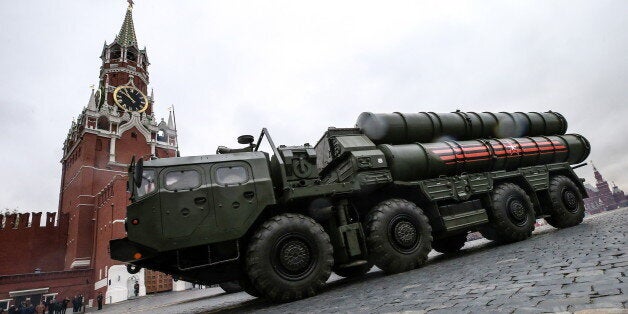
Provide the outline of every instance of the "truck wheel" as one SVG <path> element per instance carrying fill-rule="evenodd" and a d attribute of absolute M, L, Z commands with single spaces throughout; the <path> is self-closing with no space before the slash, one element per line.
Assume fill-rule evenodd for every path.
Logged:
<path fill-rule="evenodd" d="M 491 227 L 495 231 L 494 240 L 507 243 L 520 241 L 530 237 L 534 229 L 535 215 L 532 203 L 529 197 L 524 190 L 514 183 L 502 183 L 493 191 L 492 200 L 492 210 L 488 212 L 491 218 Z"/>
<path fill-rule="evenodd" d="M 276 216 L 266 221 L 252 237 L 247 251 L 246 266 L 247 273 L 257 291 L 272 300 L 285 302 L 312 296 L 322 289 L 330 275 L 333 264 L 333 250 L 329 237 L 322 227 L 311 218 L 298 214 L 289 213 Z"/>
<path fill-rule="evenodd" d="M 494 229 L 489 225 L 484 225 L 486 226 L 481 226 L 479 230 L 480 233 L 485 239 L 493 241 L 497 239 L 497 235 L 495 229 Z"/>
<path fill-rule="evenodd" d="M 544 219 L 551 225 L 556 228 L 564 228 L 574 226 L 579 224 L 582 222 L 585 215 L 585 209 L 582 195 L 577 187 L 572 180 L 567 177 L 562 175 L 560 175 L 550 178 L 549 193 L 552 204 L 552 207 L 547 209 L 551 216 Z"/>
<path fill-rule="evenodd" d="M 428 219 L 414 203 L 401 199 L 390 199 L 379 204 L 371 210 L 367 219 L 367 244 L 369 251 L 370 261 L 386 273 L 398 273 L 413 269 L 427 262 L 427 255 L 431 251 L 432 231 Z"/>
<path fill-rule="evenodd" d="M 222 288 L 225 292 L 229 294 L 231 293 L 235 293 L 243 291 L 242 287 L 241 287 L 237 281 L 231 281 L 229 282 L 220 283 L 219 285 L 221 289 Z"/>
<path fill-rule="evenodd" d="M 445 254 L 449 254 L 459 252 L 462 248 L 466 242 L 467 238 L 467 233 L 462 233 L 464 234 L 459 234 L 446 238 L 441 239 L 437 239 L 432 242 L 432 249 L 438 252 Z"/>
<path fill-rule="evenodd" d="M 249 278 L 248 277 L 246 278 L 240 279 L 238 282 L 243 291 L 252 296 L 257 297 L 261 297 L 262 295 L 253 285 Z"/>
<path fill-rule="evenodd" d="M 333 271 L 338 275 L 342 277 L 348 278 L 352 278 L 361 276 L 369 272 L 373 265 L 373 264 L 369 262 L 367 263 L 355 266 L 347 267 L 339 268 L 341 267 L 334 267 Z"/>

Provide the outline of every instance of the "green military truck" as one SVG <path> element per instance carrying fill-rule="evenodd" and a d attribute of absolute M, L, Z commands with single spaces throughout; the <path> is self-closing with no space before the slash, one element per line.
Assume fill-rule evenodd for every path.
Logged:
<path fill-rule="evenodd" d="M 452 254 L 463 248 L 468 232 L 479 231 L 488 239 L 505 243 L 523 240 L 531 236 L 537 218 L 543 218 L 554 227 L 563 228 L 579 224 L 584 216 L 583 198 L 587 196 L 581 180 L 573 171 L 574 165 L 583 162 L 590 152 L 590 145 L 583 136 L 566 133 L 567 121 L 559 113 L 422 113 L 362 114 L 354 128 L 329 128 L 315 146 L 276 146 L 267 130 L 263 129 L 257 141 L 249 135 L 239 137 L 238 142 L 246 146 L 235 149 L 220 147 L 215 155 L 132 161 L 129 170 L 129 188 L 132 204 L 128 206 L 126 222 L 127 237 L 110 241 L 111 258 L 127 263 L 130 273 L 143 268 L 161 271 L 180 279 L 201 284 L 219 284 L 237 281 L 247 293 L 277 301 L 289 301 L 314 295 L 323 288 L 332 271 L 345 278 L 364 275 L 375 265 L 386 273 L 404 272 L 425 264 L 430 250 Z M 264 139 L 270 148 L 268 152 L 259 151 Z"/>

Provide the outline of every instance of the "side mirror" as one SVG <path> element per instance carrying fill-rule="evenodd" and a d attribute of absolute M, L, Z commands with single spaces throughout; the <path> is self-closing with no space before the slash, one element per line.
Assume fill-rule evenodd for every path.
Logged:
<path fill-rule="evenodd" d="M 134 176 L 135 186 L 139 188 L 141 186 L 143 173 L 143 160 L 141 157 L 136 163 L 135 167 Z"/>
<path fill-rule="evenodd" d="M 249 144 L 249 145 L 253 143 L 254 141 L 254 137 L 251 135 L 242 135 L 238 137 L 237 140 L 239 144 Z"/>
<path fill-rule="evenodd" d="M 133 187 L 135 184 L 135 177 L 134 173 L 135 167 L 135 156 L 132 156 L 132 158 L 129 164 L 128 171 L 127 173 L 129 177 L 129 179 L 127 182 L 127 191 L 133 194 Z"/>

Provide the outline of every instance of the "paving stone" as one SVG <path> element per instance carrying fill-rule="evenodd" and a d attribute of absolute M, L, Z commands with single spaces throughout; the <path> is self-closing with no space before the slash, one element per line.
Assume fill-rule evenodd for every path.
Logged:
<path fill-rule="evenodd" d="M 620 289 L 616 288 L 611 288 L 609 289 L 605 289 L 595 290 L 594 288 L 594 297 L 602 297 L 607 296 L 620 295 L 621 293 Z M 627 299 L 628 301 L 628 296 Z"/>
<path fill-rule="evenodd" d="M 265 300 L 252 298 L 243 293 L 206 295 L 202 297 L 195 291 L 195 299 L 182 297 L 187 293 L 164 293 L 119 304 L 107 305 L 97 314 L 134 312 L 146 314 L 228 312 L 285 313 L 371 313 L 393 312 L 440 313 L 527 313 L 577 311 L 614 308 L 626 310 L 628 288 L 628 259 L 626 237 L 628 233 L 628 208 L 586 218 L 582 225 L 559 230 L 546 226 L 540 227 L 530 239 L 507 245 L 497 245 L 483 239 L 468 242 L 461 254 L 454 256 L 431 254 L 430 261 L 422 268 L 401 274 L 385 276 L 379 269 L 367 274 L 363 280 L 358 279 L 334 281 L 318 295 L 311 298 L 284 304 L 274 304 Z"/>
<path fill-rule="evenodd" d="M 583 307 L 583 309 L 579 310 L 574 310 L 574 314 L 624 314 L 628 313 L 628 310 L 620 308 L 600 308 L 593 305 L 592 304 L 590 308 L 587 308 L 587 305 L 577 305 Z"/>
<path fill-rule="evenodd" d="M 598 269 L 594 269 L 592 270 L 578 271 L 576 272 L 567 274 L 566 277 L 576 277 L 595 276 L 601 276 L 604 274 L 602 270 Z"/>
<path fill-rule="evenodd" d="M 619 303 L 619 304 L 628 302 L 628 298 L 626 295 L 622 294 L 620 295 L 601 296 L 592 299 L 592 302 L 597 303 Z"/>
<path fill-rule="evenodd" d="M 519 314 L 536 313 L 540 313 L 539 309 L 536 307 L 520 307 L 518 308 L 517 308 L 511 313 L 515 314 Z"/>

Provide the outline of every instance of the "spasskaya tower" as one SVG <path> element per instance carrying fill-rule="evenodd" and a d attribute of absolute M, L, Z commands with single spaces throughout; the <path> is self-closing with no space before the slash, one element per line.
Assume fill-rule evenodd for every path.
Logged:
<path fill-rule="evenodd" d="M 167 120 L 155 118 L 155 110 L 165 112 L 167 108 L 158 105 L 149 84 L 149 58 L 145 48 L 140 49 L 133 22 L 133 3 L 129 0 L 122 24 L 112 43 L 103 45 L 97 88 L 93 88 L 87 104 L 81 109 L 77 106 L 78 115 L 72 122 L 63 145 L 62 170 L 57 213 L 27 213 L 0 215 L 0 252 L 19 252 L 19 262 L 10 258 L 0 259 L 0 309 L 29 300 L 35 304 L 45 300 L 71 298 L 80 294 L 85 296 L 85 304 L 94 304 L 97 293 L 102 292 L 105 303 L 113 303 L 150 292 L 187 288 L 189 284 L 179 281 L 174 285 L 171 276 L 143 269 L 136 273 L 129 273 L 125 265 L 109 258 L 109 240 L 125 237 L 124 222 L 129 196 L 127 192 L 127 169 L 131 158 L 173 157 L 177 155 L 178 142 L 173 110 Z"/>
<path fill-rule="evenodd" d="M 103 62 L 100 68 L 98 88 L 92 90 L 88 103 L 72 123 L 63 146 L 62 171 L 59 206 L 58 212 L 69 216 L 67 243 L 64 265 L 66 270 L 79 269 L 93 269 L 96 291 L 105 287 L 109 271 L 116 263 L 108 257 L 108 240 L 124 236 L 124 220 L 128 198 L 126 190 L 126 171 L 132 156 L 147 158 L 154 156 L 160 158 L 177 156 L 177 137 L 172 110 L 167 121 L 156 119 L 154 113 L 155 99 L 152 91 L 148 93 L 150 84 L 148 69 L 150 63 L 146 49 L 139 47 L 133 21 L 133 5 L 130 1 L 121 27 L 113 42 L 104 44 L 100 58 Z"/>

